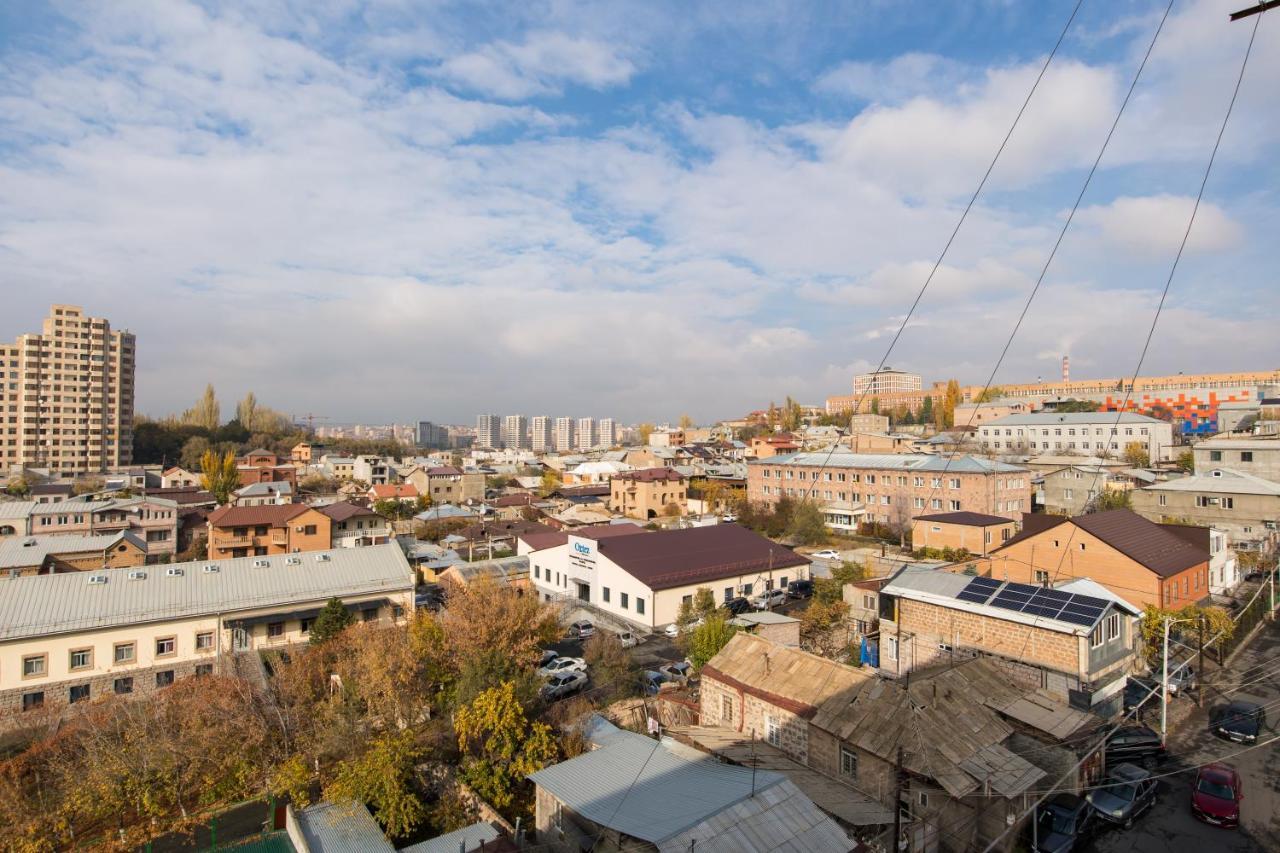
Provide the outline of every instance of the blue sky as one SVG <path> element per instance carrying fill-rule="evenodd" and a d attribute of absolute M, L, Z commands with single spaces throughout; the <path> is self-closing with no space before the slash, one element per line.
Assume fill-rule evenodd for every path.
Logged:
<path fill-rule="evenodd" d="M 615 416 L 625 420 L 728 417 L 789 395 L 812 402 L 847 391 L 851 374 L 878 362 L 1071 9 L 1067 2 L 486 4 L 313 2 L 56 4 L 47 8 L 0 0 L 0 336 L 36 329 L 50 301 L 77 303 L 139 334 L 139 410 L 158 415 L 186 407 L 208 380 L 230 401 L 250 389 L 275 407 L 343 419 L 469 421 L 479 411 Z M 1065 351 L 1077 376 L 1114 376 L 1133 370 L 1248 37 L 1248 24 L 1227 23 L 1235 2 L 1178 2 L 1113 143 L 997 381 L 1053 376 Z M 985 380 L 1111 121 L 1164 4 L 1088 1 L 927 297 L 888 361 L 935 379 Z M 1264 84 L 1280 74 L 1280 21 L 1264 19 L 1240 101 L 1144 373 L 1275 367 L 1275 236 L 1280 118 Z"/>

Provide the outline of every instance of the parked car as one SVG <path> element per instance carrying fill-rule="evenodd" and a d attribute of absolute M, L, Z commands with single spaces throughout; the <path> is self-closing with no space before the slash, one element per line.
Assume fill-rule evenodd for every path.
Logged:
<path fill-rule="evenodd" d="M 1099 825 L 1097 817 L 1087 800 L 1077 795 L 1063 792 L 1055 795 L 1038 810 L 1035 837 L 1036 841 L 1035 848 L 1036 853 L 1070 853 L 1084 845 L 1096 832 Z"/>
<path fill-rule="evenodd" d="M 1252 743 L 1257 741 L 1261 730 L 1265 725 L 1266 717 L 1264 709 L 1256 703 L 1242 700 L 1234 700 L 1227 705 L 1216 708 L 1211 712 L 1210 730 L 1220 737 L 1239 743 Z"/>
<path fill-rule="evenodd" d="M 642 689 L 646 695 L 657 695 L 661 689 L 661 685 L 669 680 L 666 675 L 657 671 L 649 670 L 644 672 L 641 678 Z"/>
<path fill-rule="evenodd" d="M 1168 688 L 1171 695 L 1184 694 L 1188 691 L 1194 690 L 1198 684 L 1194 668 L 1188 663 L 1170 667 Z"/>
<path fill-rule="evenodd" d="M 1130 676 L 1127 681 L 1124 692 L 1123 709 L 1126 713 L 1140 706 L 1147 708 L 1158 707 L 1160 702 L 1159 681 L 1154 679 Z"/>
<path fill-rule="evenodd" d="M 680 633 L 680 626 L 676 623 L 670 623 L 664 630 L 664 635 L 673 639 L 678 637 Z M 705 620 L 700 617 L 687 625 L 686 630 L 691 630 L 703 624 Z"/>
<path fill-rule="evenodd" d="M 751 598 L 750 603 L 753 608 L 757 610 L 764 610 L 785 603 L 787 599 L 787 595 L 785 591 L 781 589 L 773 589 L 761 593 Z"/>
<path fill-rule="evenodd" d="M 687 682 L 692 672 L 692 665 L 687 661 L 681 661 L 663 665 L 659 667 L 659 672 L 665 676 L 668 680 L 683 684 Z"/>
<path fill-rule="evenodd" d="M 1126 761 L 1133 762 L 1155 762 L 1163 760 L 1165 756 L 1165 747 L 1159 734 L 1149 727 L 1141 725 L 1133 725 L 1119 727 L 1108 740 L 1105 749 L 1105 758 L 1108 765 Z"/>
<path fill-rule="evenodd" d="M 577 671 L 570 671 L 555 676 L 543 686 L 540 691 L 544 698 L 555 699 L 570 695 L 584 688 L 588 681 L 588 676 L 585 672 Z"/>
<path fill-rule="evenodd" d="M 631 648 L 636 646 L 640 643 L 644 641 L 644 638 L 630 631 L 625 631 L 617 634 L 618 639 L 623 648 Z"/>
<path fill-rule="evenodd" d="M 1126 829 L 1131 828 L 1137 818 L 1154 805 L 1156 798 L 1156 781 L 1150 772 L 1132 764 L 1122 763 L 1113 767 L 1103 785 L 1088 792 L 1086 799 L 1099 817 L 1108 822 L 1120 825 Z"/>
<path fill-rule="evenodd" d="M 825 549 L 815 552 L 809 556 L 813 558 L 825 560 L 841 560 L 840 552 L 834 549 Z"/>
<path fill-rule="evenodd" d="M 811 580 L 794 580 L 786 588 L 787 595 L 792 598 L 798 599 L 811 597 L 814 590 L 814 582 Z"/>
<path fill-rule="evenodd" d="M 1266 573 L 1260 569 L 1252 569 L 1243 576 L 1243 581 L 1262 581 L 1266 577 Z"/>
<path fill-rule="evenodd" d="M 586 639 L 594 635 L 595 631 L 595 627 L 590 621 L 584 620 L 580 620 L 572 623 L 569 628 L 568 633 L 570 638 Z"/>
<path fill-rule="evenodd" d="M 721 517 L 722 522 L 727 523 L 732 523 L 737 522 L 738 519 L 736 515 L 732 514 L 727 514 Z"/>
<path fill-rule="evenodd" d="M 751 603 L 744 597 L 736 597 L 728 600 L 721 605 L 725 609 L 732 615 L 738 615 L 751 609 Z"/>
<path fill-rule="evenodd" d="M 559 653 L 551 649 L 542 649 L 539 660 L 535 667 L 540 669 L 556 659 L 560 657 Z"/>
<path fill-rule="evenodd" d="M 1244 797 L 1241 777 L 1232 766 L 1220 762 L 1200 767 L 1191 792 L 1190 803 L 1192 814 L 1197 818 L 1209 824 L 1225 827 L 1238 827 L 1240 802 Z"/>
<path fill-rule="evenodd" d="M 584 659 L 572 657 L 558 657 L 538 669 L 538 675 L 545 678 L 567 672 L 586 672 L 587 665 Z"/>

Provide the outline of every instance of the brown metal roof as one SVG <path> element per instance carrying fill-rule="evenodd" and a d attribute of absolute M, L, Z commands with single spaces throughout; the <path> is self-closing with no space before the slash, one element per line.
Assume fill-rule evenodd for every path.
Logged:
<path fill-rule="evenodd" d="M 1003 517 L 968 511 L 952 512 L 917 516 L 915 520 L 953 524 L 967 526 L 984 527 L 1011 523 L 1011 519 Z"/>
<path fill-rule="evenodd" d="M 1001 544 L 1000 548 L 994 549 L 992 553 L 1011 546 L 1064 523 L 1068 520 L 1066 516 L 1052 515 L 1041 513 L 1022 513 L 1022 528 L 1020 532 Z"/>
<path fill-rule="evenodd" d="M 358 516 L 378 515 L 372 509 L 345 501 L 341 501 L 318 508 L 318 511 L 336 521 L 343 521 Z"/>
<path fill-rule="evenodd" d="M 1023 530 L 992 553 L 997 553 L 1011 546 L 1069 522 L 1109 545 L 1161 577 L 1169 577 L 1209 560 L 1206 537 L 1203 548 L 1191 543 L 1190 536 L 1180 535 L 1127 509 L 1118 509 L 1070 517 L 1026 513 L 1023 517 Z"/>
<path fill-rule="evenodd" d="M 283 526 L 290 520 L 312 509 L 304 504 L 289 504 L 285 505 L 239 506 L 224 506 L 210 513 L 208 520 L 215 527 L 250 526 L 260 525 Z"/>
<path fill-rule="evenodd" d="M 536 532 L 519 535 L 519 539 L 536 551 L 567 544 L 569 534 L 596 540 L 645 533 L 649 532 L 639 525 L 624 523 L 622 524 L 611 524 L 589 525 L 569 531 Z"/>
<path fill-rule="evenodd" d="M 655 532 L 650 535 L 614 537 L 600 543 L 600 552 L 651 589 L 658 590 L 690 585 L 753 572 L 807 565 L 808 559 L 736 524 L 718 524 L 710 526 Z"/>

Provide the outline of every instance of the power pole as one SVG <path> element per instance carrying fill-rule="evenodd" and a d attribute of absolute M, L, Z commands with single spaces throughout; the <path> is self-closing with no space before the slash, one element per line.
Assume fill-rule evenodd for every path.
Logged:
<path fill-rule="evenodd" d="M 1198 707 L 1203 707 L 1204 692 L 1203 691 L 1206 674 L 1204 667 L 1204 658 L 1205 616 L 1201 613 L 1198 620 L 1198 654 L 1199 676 L 1197 680 L 1197 703 Z"/>
<path fill-rule="evenodd" d="M 904 779 L 903 770 L 903 748 L 900 744 L 897 749 L 895 765 L 895 793 L 893 806 L 894 810 L 894 824 L 893 853 L 901 849 L 902 825 L 902 810 L 901 803 Z"/>
<path fill-rule="evenodd" d="M 1260 2 L 1255 6 L 1244 9 L 1230 14 L 1230 20 L 1235 21 L 1256 15 L 1280 6 L 1280 0 L 1264 0 L 1264 2 Z"/>

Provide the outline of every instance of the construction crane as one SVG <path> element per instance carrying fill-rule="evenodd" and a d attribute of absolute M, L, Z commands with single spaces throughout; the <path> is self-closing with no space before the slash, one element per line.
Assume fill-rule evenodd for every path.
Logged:
<path fill-rule="evenodd" d="M 314 433 L 314 422 L 317 420 L 327 420 L 331 417 L 318 415 L 311 413 L 307 413 L 300 416 L 294 415 L 292 420 L 296 423 L 306 422 L 308 431 Z"/>

